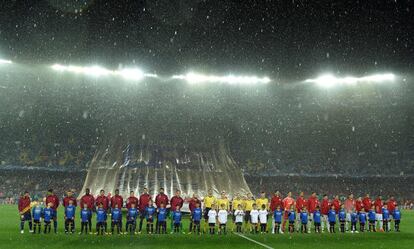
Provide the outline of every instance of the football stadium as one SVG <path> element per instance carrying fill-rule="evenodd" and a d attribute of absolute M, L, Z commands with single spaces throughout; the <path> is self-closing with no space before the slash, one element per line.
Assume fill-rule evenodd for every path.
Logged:
<path fill-rule="evenodd" d="M 409 1 L 308 1 L 162 0 L 144 1 L 122 0 L 43 0 L 35 1 L 13 0 L 0 3 L 0 248 L 316 248 L 414 248 L 414 39 L 413 4 Z"/>

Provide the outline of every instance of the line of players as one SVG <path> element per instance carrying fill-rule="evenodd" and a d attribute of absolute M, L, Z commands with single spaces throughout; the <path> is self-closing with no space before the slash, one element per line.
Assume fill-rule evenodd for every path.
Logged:
<path fill-rule="evenodd" d="M 284 233 L 287 225 L 289 233 L 297 232 L 308 233 L 313 229 L 317 234 L 326 231 L 336 233 L 335 224 L 339 222 L 339 232 L 390 231 L 391 221 L 394 221 L 394 230 L 399 232 L 401 213 L 393 196 L 385 203 L 380 196 L 373 202 L 368 194 L 363 198 L 354 199 L 351 193 L 343 204 L 337 195 L 331 202 L 325 194 L 320 202 L 315 192 L 307 199 L 303 198 L 305 193 L 301 192 L 295 201 L 290 191 L 284 199 L 277 190 L 269 201 L 263 191 L 256 200 L 249 194 L 243 198 L 238 194 L 230 201 L 223 190 L 219 199 L 215 197 L 210 189 L 207 195 L 201 200 L 194 194 L 189 203 L 190 217 L 189 233 L 196 233 L 207 232 L 214 235 L 218 225 L 218 233 L 226 233 L 229 214 L 232 218 L 232 230 L 237 232 L 268 233 Z M 132 190 L 126 201 L 126 217 L 125 232 L 123 232 L 123 218 L 122 209 L 125 202 L 117 189 L 115 195 L 108 199 L 103 189 L 96 198 L 88 190 L 79 200 L 81 227 L 80 234 L 92 234 L 92 212 L 96 213 L 96 234 L 120 234 L 127 233 L 134 234 L 141 233 L 145 220 L 147 233 L 167 233 L 167 220 L 170 218 L 171 233 L 183 233 L 181 209 L 184 203 L 179 189 L 170 200 L 162 187 L 153 202 L 146 187 L 138 199 Z M 51 188 L 44 199 L 47 206 L 43 208 L 37 200 L 32 203 L 27 191 L 19 200 L 18 206 L 21 219 L 20 228 L 24 234 L 24 223 L 28 222 L 30 231 L 34 233 L 40 233 L 43 219 L 43 233 L 50 233 L 52 223 L 55 234 L 57 230 L 57 209 L 60 203 L 58 198 Z M 65 233 L 73 233 L 75 229 L 75 215 L 78 202 L 70 190 L 63 200 L 65 225 Z M 110 233 L 108 229 L 108 214 L 110 218 Z M 271 227 L 267 227 L 269 217 L 271 221 Z M 201 226 L 203 218 L 205 222 L 203 229 Z M 359 222 L 360 228 L 356 229 Z"/>

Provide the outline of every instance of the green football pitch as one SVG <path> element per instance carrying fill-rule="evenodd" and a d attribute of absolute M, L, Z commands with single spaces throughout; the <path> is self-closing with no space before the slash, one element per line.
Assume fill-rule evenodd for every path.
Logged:
<path fill-rule="evenodd" d="M 239 236 L 230 232 L 226 235 L 213 235 L 178 234 L 156 235 L 138 234 L 140 235 L 107 235 L 103 236 L 91 235 L 82 235 L 74 234 L 66 235 L 63 231 L 63 209 L 59 209 L 58 234 L 31 234 L 26 231 L 23 235 L 19 233 L 19 219 L 16 206 L 0 205 L 0 249 L 11 248 L 15 249 L 28 248 L 32 249 L 41 248 L 51 248 L 55 249 L 66 248 L 98 248 L 102 249 L 109 248 L 178 248 L 182 249 L 189 248 L 267 248 L 362 248 L 367 249 L 371 248 L 375 249 L 384 248 L 414 248 L 414 211 L 403 211 L 403 216 L 400 233 L 393 232 L 385 233 L 330 234 L 326 233 L 322 234 L 260 234 L 256 235 L 248 234 L 244 234 L 245 238 Z M 183 226 L 187 232 L 188 226 L 188 218 L 185 218 Z"/>

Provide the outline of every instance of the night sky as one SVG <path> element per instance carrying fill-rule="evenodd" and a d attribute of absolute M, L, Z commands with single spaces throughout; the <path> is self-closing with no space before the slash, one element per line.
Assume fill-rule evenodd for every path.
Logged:
<path fill-rule="evenodd" d="M 116 68 L 120 65 L 138 65 L 149 71 L 165 75 L 195 70 L 218 73 L 239 72 L 270 76 L 274 79 L 301 80 L 327 70 L 339 73 L 363 74 L 385 70 L 407 73 L 413 68 L 414 48 L 414 10 L 413 1 L 307 1 L 303 0 L 281 1 L 241 1 L 155 0 L 151 1 L 131 0 L 104 1 L 99 0 L 36 0 L 0 0 L 0 57 L 5 57 L 21 63 L 33 64 L 68 63 L 84 64 L 96 63 L 111 68 Z"/>

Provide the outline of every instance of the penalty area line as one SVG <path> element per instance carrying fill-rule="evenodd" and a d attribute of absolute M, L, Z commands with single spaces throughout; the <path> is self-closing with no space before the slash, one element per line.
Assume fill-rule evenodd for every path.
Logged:
<path fill-rule="evenodd" d="M 262 243 L 250 238 L 239 233 L 233 233 L 236 235 L 250 241 L 266 248 L 270 249 L 274 249 L 274 248 Z"/>

